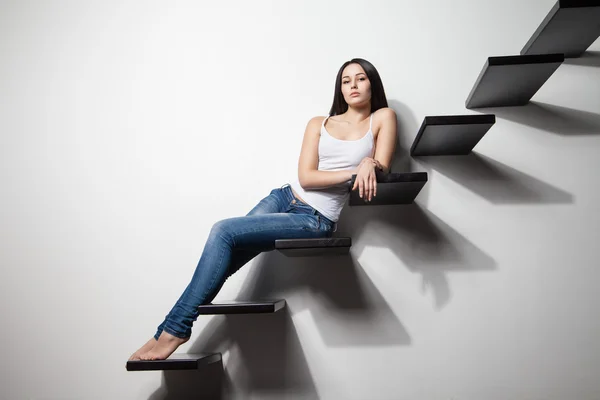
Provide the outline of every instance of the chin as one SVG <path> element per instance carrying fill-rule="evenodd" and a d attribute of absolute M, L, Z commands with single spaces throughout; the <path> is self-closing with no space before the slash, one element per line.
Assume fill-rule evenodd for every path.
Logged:
<path fill-rule="evenodd" d="M 355 98 L 350 101 L 351 102 L 346 102 L 350 105 L 356 105 L 367 104 L 368 102 L 368 100 L 358 98 Z"/>

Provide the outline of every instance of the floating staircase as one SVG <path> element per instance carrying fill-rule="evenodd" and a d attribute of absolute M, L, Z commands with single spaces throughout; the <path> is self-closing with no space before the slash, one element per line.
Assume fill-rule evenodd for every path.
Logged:
<path fill-rule="evenodd" d="M 341 255 L 348 254 L 351 246 L 351 237 L 333 237 L 331 238 L 287 239 L 275 240 L 275 248 L 281 253 L 289 257 L 318 256 Z"/>
<path fill-rule="evenodd" d="M 389 173 L 385 174 L 377 171 L 377 195 L 369 202 L 360 197 L 358 190 L 351 191 L 348 204 L 351 206 L 362 206 L 395 205 L 412 204 L 417 196 L 428 180 L 428 176 L 426 172 Z M 353 175 L 351 179 L 351 188 L 354 184 L 357 176 Z"/>
<path fill-rule="evenodd" d="M 198 308 L 200 315 L 234 314 L 245 314 L 268 313 L 273 313 L 283 309 L 286 305 L 285 300 L 268 300 L 266 301 L 245 302 L 243 301 L 231 301 L 226 303 L 222 303 L 203 305 L 199 306 Z"/>
<path fill-rule="evenodd" d="M 470 153 L 475 146 L 495 123 L 495 115 L 491 114 L 478 114 L 474 115 L 440 116 L 426 116 L 410 149 L 411 156 L 466 155 Z"/>
<path fill-rule="evenodd" d="M 187 354 L 175 353 L 165 360 L 146 360 L 128 361 L 125 368 L 129 371 L 143 371 L 166 370 L 197 370 L 205 366 L 222 360 L 220 353 L 204 354 Z"/>
<path fill-rule="evenodd" d="M 466 109 L 489 107 L 520 106 L 527 104 L 532 97 L 564 61 L 565 57 L 579 57 L 600 35 L 600 0 L 559 0 L 554 6 L 518 55 L 488 58 L 465 102 Z M 467 155 L 496 122 L 494 114 L 475 115 L 426 116 L 410 149 L 411 156 Z M 377 195 L 370 203 L 360 198 L 358 190 L 351 191 L 348 205 L 353 206 L 401 205 L 412 203 L 428 180 L 427 172 L 395 173 L 384 174 L 377 172 Z M 289 257 L 339 255 L 348 254 L 351 246 L 351 237 L 333 237 L 316 239 L 283 239 L 275 241 L 275 249 Z M 194 370 L 221 360 L 221 353 L 208 354 L 173 354 L 167 360 L 127 362 L 127 371 L 168 370 Z M 273 313 L 286 307 L 285 299 L 272 301 L 237 302 L 203 305 L 199 307 L 200 314 L 228 314 Z M 352 186 L 356 178 L 355 174 L 351 179 Z"/>
<path fill-rule="evenodd" d="M 467 109 L 487 107 L 522 106 L 526 105 L 533 96 L 550 77 L 564 60 L 564 54 L 546 54 L 538 55 L 489 57 L 475 83 L 465 103 Z"/>
<path fill-rule="evenodd" d="M 567 58 L 580 57 L 586 50 L 600 35 L 600 0 L 560 0 L 553 7 L 521 51 L 521 55 L 561 53 Z"/>

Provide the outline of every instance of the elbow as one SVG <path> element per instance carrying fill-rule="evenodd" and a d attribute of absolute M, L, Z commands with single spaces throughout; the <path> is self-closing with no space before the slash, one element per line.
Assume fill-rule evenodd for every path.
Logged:
<path fill-rule="evenodd" d="M 310 185 L 309 184 L 306 180 L 299 180 L 299 183 L 301 187 L 305 190 L 311 189 Z"/>
<path fill-rule="evenodd" d="M 309 185 L 308 174 L 309 176 L 308 171 L 303 171 L 298 173 L 298 179 L 300 186 L 304 189 L 310 189 Z"/>
<path fill-rule="evenodd" d="M 303 189 L 306 189 L 305 185 L 306 183 L 304 176 L 304 174 L 299 173 L 298 176 L 298 181 L 300 185 Z"/>

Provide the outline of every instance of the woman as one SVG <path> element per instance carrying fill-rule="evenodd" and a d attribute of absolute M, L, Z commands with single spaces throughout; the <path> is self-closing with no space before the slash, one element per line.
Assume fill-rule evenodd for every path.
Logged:
<path fill-rule="evenodd" d="M 192 325 L 198 316 L 197 307 L 211 302 L 227 278 L 261 252 L 274 250 L 275 239 L 331 237 L 341 211 L 349 195 L 351 177 L 356 173 L 357 177 L 351 190 L 359 189 L 359 195 L 369 202 L 376 193 L 375 168 L 388 173 L 396 142 L 396 117 L 394 111 L 388 107 L 382 82 L 376 68 L 366 60 L 355 58 L 343 64 L 336 77 L 334 98 L 329 117 L 315 117 L 310 120 L 305 132 L 298 165 L 298 180 L 273 190 L 244 217 L 229 218 L 215 223 L 206 242 L 204 250 L 191 281 L 173 308 L 159 326 L 154 337 L 132 355 L 129 360 L 154 360 L 165 359 L 190 338 Z"/>

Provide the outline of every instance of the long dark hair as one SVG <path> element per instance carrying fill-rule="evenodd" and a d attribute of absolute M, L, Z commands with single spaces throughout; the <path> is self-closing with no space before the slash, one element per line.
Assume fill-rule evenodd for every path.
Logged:
<path fill-rule="evenodd" d="M 388 105 L 383 85 L 379 74 L 376 68 L 369 61 L 359 58 L 355 58 L 344 63 L 339 70 L 336 78 L 333 103 L 329 114 L 330 116 L 342 114 L 346 112 L 348 108 L 348 104 L 345 100 L 341 91 L 342 79 L 343 70 L 350 64 L 358 64 L 362 67 L 371 83 L 371 113 L 381 108 L 388 107 Z"/>

